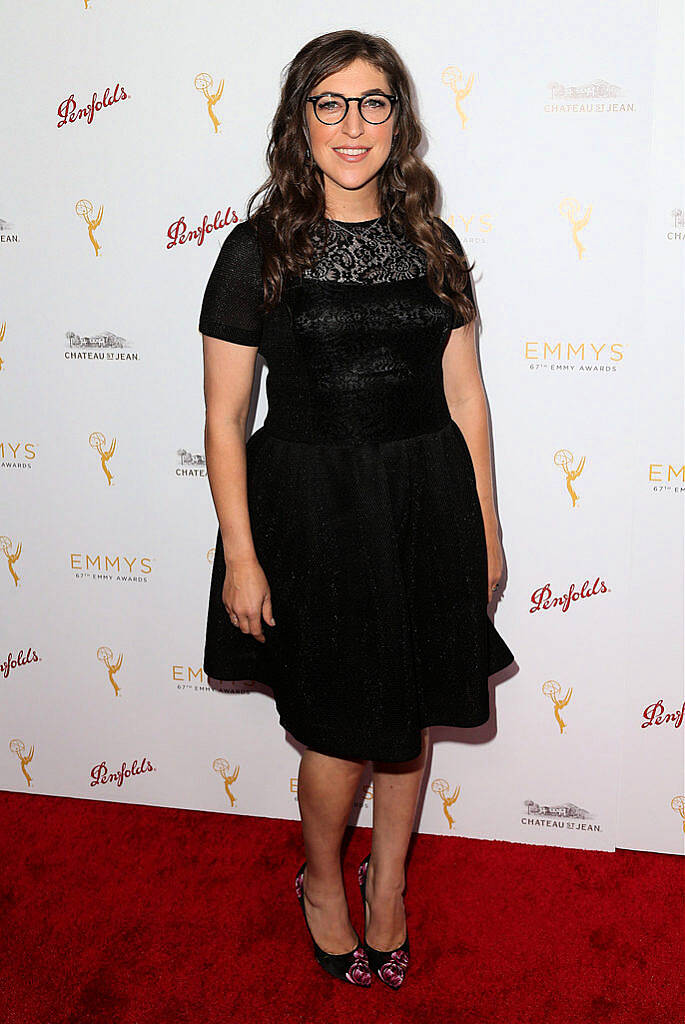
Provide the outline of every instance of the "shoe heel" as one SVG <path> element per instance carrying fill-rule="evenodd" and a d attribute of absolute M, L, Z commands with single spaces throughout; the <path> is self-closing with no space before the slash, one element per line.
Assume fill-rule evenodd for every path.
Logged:
<path fill-rule="evenodd" d="M 301 907 L 305 923 L 313 945 L 316 960 L 331 976 L 359 987 L 369 987 L 372 980 L 368 959 L 363 945 L 360 941 L 356 948 L 349 953 L 337 954 L 328 953 L 316 943 L 307 919 L 304 901 L 304 884 L 303 879 L 306 860 L 295 875 L 295 892 Z"/>
<path fill-rule="evenodd" d="M 409 937 L 407 928 L 404 942 L 394 950 L 388 951 L 377 950 L 368 944 L 365 937 L 366 927 L 366 878 L 370 854 L 358 866 L 358 880 L 361 894 L 363 921 L 364 929 L 362 943 L 365 950 L 370 968 L 387 986 L 393 989 L 399 988 L 405 979 L 409 964 Z"/>

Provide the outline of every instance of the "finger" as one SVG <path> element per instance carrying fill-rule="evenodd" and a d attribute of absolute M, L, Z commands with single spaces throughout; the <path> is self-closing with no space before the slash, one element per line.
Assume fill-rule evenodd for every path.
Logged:
<path fill-rule="evenodd" d="M 263 604 L 263 616 L 266 622 L 271 625 L 275 625 L 275 620 L 273 616 L 270 594 L 267 594 L 264 599 Z"/>
<path fill-rule="evenodd" d="M 261 626 L 261 614 L 249 616 L 250 631 L 259 642 L 265 642 L 265 638 Z"/>

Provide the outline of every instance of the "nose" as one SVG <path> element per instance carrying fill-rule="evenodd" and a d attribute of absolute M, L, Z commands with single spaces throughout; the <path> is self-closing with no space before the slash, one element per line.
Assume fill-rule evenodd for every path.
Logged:
<path fill-rule="evenodd" d="M 350 137 L 355 138 L 364 133 L 364 121 L 359 110 L 358 104 L 354 102 L 350 102 L 348 111 L 342 122 L 342 131 Z"/>

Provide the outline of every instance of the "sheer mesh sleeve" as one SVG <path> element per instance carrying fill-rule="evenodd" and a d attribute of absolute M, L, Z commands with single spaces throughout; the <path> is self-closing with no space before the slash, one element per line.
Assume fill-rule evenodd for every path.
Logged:
<path fill-rule="evenodd" d="M 262 298 L 261 262 L 258 242 L 253 226 L 244 221 L 238 223 L 224 240 L 207 283 L 202 301 L 199 324 L 201 334 L 244 345 L 259 347 L 262 331 L 262 315 L 258 308 Z"/>
<path fill-rule="evenodd" d="M 452 248 L 460 255 L 464 254 L 463 248 L 457 235 L 448 223 L 440 218 L 439 221 L 442 229 L 443 235 Z M 475 310 L 475 302 L 470 278 L 469 274 L 463 291 L 473 304 Z M 453 317 L 452 329 L 463 326 L 465 322 L 454 310 Z"/>

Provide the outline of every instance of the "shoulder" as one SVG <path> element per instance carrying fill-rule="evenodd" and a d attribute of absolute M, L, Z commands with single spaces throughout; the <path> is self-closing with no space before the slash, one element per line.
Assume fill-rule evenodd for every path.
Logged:
<path fill-rule="evenodd" d="M 237 222 L 222 243 L 221 249 L 226 255 L 238 260 L 242 257 L 250 259 L 257 255 L 259 251 L 258 238 L 256 227 L 252 222 L 245 220 Z"/>

